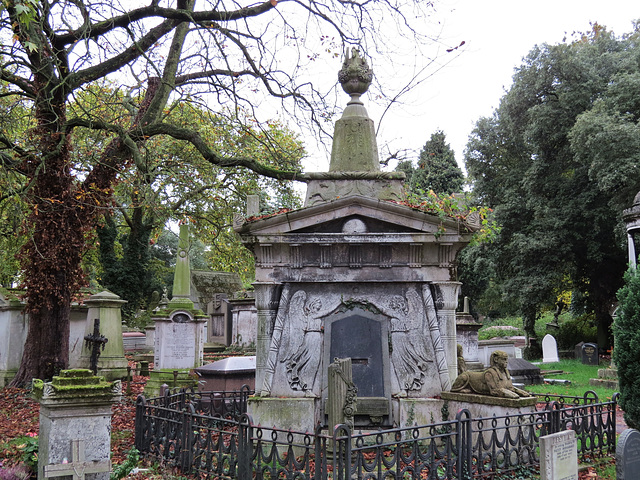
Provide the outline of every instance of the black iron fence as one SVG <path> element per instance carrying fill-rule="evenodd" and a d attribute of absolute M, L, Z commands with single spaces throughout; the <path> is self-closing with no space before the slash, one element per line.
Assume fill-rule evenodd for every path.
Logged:
<path fill-rule="evenodd" d="M 147 400 L 142 396 L 138 398 L 136 417 L 136 447 L 146 456 L 164 464 L 179 467 L 182 472 L 196 474 L 199 478 L 244 479 L 304 479 L 308 480 L 393 479 L 464 480 L 490 478 L 496 474 L 539 465 L 539 437 L 568 429 L 576 431 L 579 456 L 614 455 L 615 441 L 617 393 L 610 401 L 600 402 L 592 391 L 581 397 L 540 397 L 536 412 L 472 419 L 468 410 L 461 410 L 453 420 L 428 425 L 355 433 L 343 424 L 330 436 L 322 433 L 321 427 L 312 432 L 296 432 L 254 425 L 246 412 L 246 401 L 249 394 L 247 388 L 243 392 L 181 392 Z"/>

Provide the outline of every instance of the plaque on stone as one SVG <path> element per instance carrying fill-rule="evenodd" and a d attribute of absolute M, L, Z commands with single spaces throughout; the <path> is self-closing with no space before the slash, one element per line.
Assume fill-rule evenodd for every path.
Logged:
<path fill-rule="evenodd" d="M 578 480 L 577 440 L 574 430 L 568 430 L 540 437 L 540 480 Z"/>
<path fill-rule="evenodd" d="M 634 429 L 629 428 L 620 435 L 616 448 L 616 480 L 625 480 L 640 479 L 640 432 Z"/>
<path fill-rule="evenodd" d="M 599 353 L 597 344 L 589 343 L 585 343 L 582 347 L 582 352 L 581 359 L 583 364 L 590 365 L 599 365 Z"/>

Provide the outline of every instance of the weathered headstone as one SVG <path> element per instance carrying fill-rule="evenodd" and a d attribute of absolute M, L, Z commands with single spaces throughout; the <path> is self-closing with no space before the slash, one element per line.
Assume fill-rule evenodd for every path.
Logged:
<path fill-rule="evenodd" d="M 184 223 L 180 228 L 180 233 L 173 288 L 173 296 L 166 309 L 156 311 L 152 318 L 155 323 L 154 346 L 154 368 L 145 387 L 145 394 L 150 396 L 159 394 L 160 386 L 166 383 L 174 387 L 194 386 L 196 382 L 195 378 L 190 375 L 191 370 L 202 365 L 204 348 L 204 325 L 207 316 L 201 311 L 195 308 L 193 302 L 190 298 L 190 288 L 189 241 L 188 226 Z"/>
<path fill-rule="evenodd" d="M 616 480 L 633 480 L 640 479 L 640 432 L 634 429 L 629 428 L 620 435 L 616 448 Z"/>
<path fill-rule="evenodd" d="M 552 363 L 559 362 L 558 352 L 556 339 L 552 335 L 548 334 L 543 338 L 542 343 L 543 358 L 542 363 Z"/>
<path fill-rule="evenodd" d="M 121 381 L 106 382 L 103 377 L 94 376 L 90 370 L 80 369 L 63 371 L 48 384 L 36 379 L 33 382 L 33 394 L 40 402 L 39 449 L 38 454 L 38 478 L 69 477 L 79 480 L 109 480 L 112 403 L 121 399 Z"/>
<path fill-rule="evenodd" d="M 597 344 L 590 343 L 586 343 L 582 346 L 581 359 L 582 363 L 588 365 L 599 365 L 599 353 Z"/>
<path fill-rule="evenodd" d="M 585 343 L 586 342 L 579 342 L 579 343 L 575 345 L 574 350 L 575 348 L 575 359 L 577 360 L 581 360 L 582 356 L 582 348 Z"/>
<path fill-rule="evenodd" d="M 569 430 L 540 437 L 540 480 L 578 480 L 578 473 L 577 442 L 575 431 Z"/>

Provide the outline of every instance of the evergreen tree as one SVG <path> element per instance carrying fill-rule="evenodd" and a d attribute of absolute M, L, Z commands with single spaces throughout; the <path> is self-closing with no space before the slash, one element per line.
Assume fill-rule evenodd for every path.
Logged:
<path fill-rule="evenodd" d="M 620 405 L 624 412 L 624 419 L 628 426 L 636 429 L 640 428 L 640 384 L 640 377 L 638 373 L 640 369 L 640 276 L 636 269 L 630 269 L 625 276 L 625 284 L 618 292 L 617 297 L 619 302 L 618 315 L 613 325 L 613 329 L 615 337 L 615 347 L 613 353 L 613 358 L 618 370 L 620 397 Z"/>
<path fill-rule="evenodd" d="M 417 192 L 421 190 L 425 192 L 432 190 L 438 194 L 449 194 L 457 192 L 461 192 L 464 182 L 464 174 L 457 164 L 454 152 L 446 141 L 445 134 L 440 130 L 434 132 L 424 146 L 419 156 L 418 167 L 411 177 L 410 187 L 413 192 Z"/>

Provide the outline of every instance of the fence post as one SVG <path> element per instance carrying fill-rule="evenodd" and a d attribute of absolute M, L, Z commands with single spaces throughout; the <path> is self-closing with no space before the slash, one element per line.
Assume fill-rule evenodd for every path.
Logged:
<path fill-rule="evenodd" d="M 239 418 L 238 431 L 238 446 L 237 469 L 237 476 L 238 480 L 251 480 L 252 476 L 252 470 L 251 466 L 252 452 L 251 437 L 252 419 L 248 414 L 244 414 Z"/>
<path fill-rule="evenodd" d="M 314 443 L 315 463 L 314 480 L 326 479 L 327 461 L 327 457 L 326 442 L 322 442 L 327 438 L 322 436 L 323 427 L 319 421 L 314 431 Z"/>
<path fill-rule="evenodd" d="M 549 431 L 544 434 L 547 435 L 557 433 L 561 431 L 561 411 L 564 407 L 564 404 L 554 401 L 549 404 L 548 409 L 548 417 Z"/>
<path fill-rule="evenodd" d="M 134 444 L 135 448 L 141 453 L 146 452 L 146 445 L 143 445 L 145 434 L 148 430 L 147 426 L 148 424 L 148 420 L 145 416 L 146 401 L 143 395 L 139 395 L 136 401 L 135 429 Z"/>
<path fill-rule="evenodd" d="M 333 464 L 334 480 L 347 480 L 351 478 L 351 436 L 352 432 L 349 426 L 344 424 L 340 424 L 335 426 L 333 434 L 333 456 L 332 460 Z"/>
<path fill-rule="evenodd" d="M 195 410 L 192 404 L 189 404 L 187 408 L 182 409 L 182 428 L 180 444 L 180 452 L 175 453 L 180 456 L 180 467 L 182 472 L 186 474 L 190 473 L 192 469 L 193 457 L 192 453 L 193 449 L 193 436 L 192 432 L 193 428 L 193 417 L 195 414 Z"/>
<path fill-rule="evenodd" d="M 457 471 L 459 480 L 472 480 L 472 470 L 472 421 L 470 412 L 466 409 L 461 409 L 456 416 L 456 442 L 458 446 Z"/>

